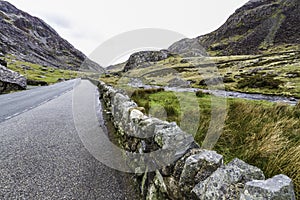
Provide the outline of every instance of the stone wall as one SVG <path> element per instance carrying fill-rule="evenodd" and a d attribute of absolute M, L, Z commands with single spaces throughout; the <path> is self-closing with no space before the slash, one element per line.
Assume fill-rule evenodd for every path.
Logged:
<path fill-rule="evenodd" d="M 145 168 L 128 163 L 136 174 L 136 178 L 139 185 L 142 196 L 147 200 L 158 199 L 170 199 L 174 200 L 191 199 L 238 199 L 242 200 L 271 199 L 285 200 L 290 199 L 295 199 L 293 184 L 290 178 L 284 175 L 279 175 L 267 180 L 261 170 L 242 161 L 236 158 L 226 165 L 223 162 L 223 156 L 214 151 L 202 149 L 195 143 L 192 136 L 184 132 L 174 123 L 170 123 L 154 118 L 146 116 L 143 112 L 143 108 L 139 108 L 128 96 L 101 81 L 98 85 L 100 92 L 100 98 L 105 105 L 117 130 L 117 136 L 119 144 L 128 152 L 139 154 L 154 152 L 171 149 L 171 151 L 166 151 L 163 158 L 160 157 L 147 160 L 147 164 L 151 163 L 159 168 L 156 170 L 149 165 Z M 166 161 L 174 159 L 175 160 L 165 167 L 162 160 Z"/>

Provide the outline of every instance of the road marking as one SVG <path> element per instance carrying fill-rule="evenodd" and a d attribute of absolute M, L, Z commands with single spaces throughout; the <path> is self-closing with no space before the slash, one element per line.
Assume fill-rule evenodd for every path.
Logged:
<path fill-rule="evenodd" d="M 14 114 L 11 116 L 14 117 L 20 114 L 19 112 Z"/>
<path fill-rule="evenodd" d="M 19 111 L 19 112 L 9 116 L 8 117 L 2 116 L 4 118 L 0 118 L 0 123 L 2 123 L 2 122 L 10 119 L 24 113 L 36 108 L 53 100 L 70 92 L 74 89 L 74 88 L 73 84 L 72 87 L 68 88 L 70 87 L 65 88 L 65 86 L 60 93 L 52 97 L 47 97 L 49 98 L 40 103 L 38 103 L 35 105 L 28 107 L 21 111 Z M 37 90 L 33 91 L 30 94 L 29 92 L 27 97 L 31 98 L 31 97 L 40 92 L 41 88 L 37 88 Z M 9 101 L 16 98 L 14 97 L 15 98 L 10 97 L 6 98 L 4 98 L 8 101 Z M 55 85 L 52 85 L 47 88 L 53 88 L 51 89 L 57 88 L 55 87 L 59 84 Z M 13 93 L 19 95 L 24 93 L 21 92 L 19 93 Z M 60 85 L 64 85 L 68 86 L 68 84 L 66 83 Z"/>

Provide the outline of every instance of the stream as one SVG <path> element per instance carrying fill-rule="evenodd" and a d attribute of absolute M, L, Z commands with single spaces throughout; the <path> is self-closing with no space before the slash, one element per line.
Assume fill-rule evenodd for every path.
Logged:
<path fill-rule="evenodd" d="M 191 88 L 171 87 L 164 87 L 158 86 L 146 85 L 140 82 L 132 82 L 128 84 L 128 85 L 135 88 L 143 88 L 147 89 L 156 88 L 164 88 L 165 91 L 180 92 L 195 92 L 200 90 L 201 91 L 205 93 L 209 93 L 209 94 L 221 97 L 236 98 L 252 100 L 262 100 L 272 102 L 280 102 L 285 103 L 291 105 L 296 105 L 299 100 L 293 97 L 288 97 L 272 95 L 256 94 L 245 93 L 239 92 L 220 90 L 208 90 L 195 88 Z"/>

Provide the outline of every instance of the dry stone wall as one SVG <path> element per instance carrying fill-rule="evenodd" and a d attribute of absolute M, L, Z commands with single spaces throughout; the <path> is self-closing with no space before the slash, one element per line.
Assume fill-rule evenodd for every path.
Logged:
<path fill-rule="evenodd" d="M 102 82 L 99 82 L 100 98 L 105 105 L 107 110 L 111 113 L 111 118 L 117 130 L 118 137 L 118 142 L 126 151 L 140 154 L 170 149 L 173 149 L 165 155 L 167 161 L 171 156 L 175 161 L 166 166 L 162 166 L 156 170 L 143 172 L 142 167 L 131 163 L 128 163 L 136 173 L 136 177 L 143 198 L 148 200 L 165 199 L 179 200 L 186 199 L 207 199 L 211 200 L 226 199 L 249 200 L 265 200 L 269 199 L 284 200 L 294 200 L 295 196 L 292 182 L 290 178 L 284 175 L 279 175 L 267 180 L 261 170 L 242 161 L 236 158 L 226 165 L 223 162 L 223 156 L 214 151 L 202 149 L 195 143 L 192 136 L 184 132 L 174 123 L 165 122 L 158 119 L 146 116 L 141 108 L 126 95 L 120 91 Z M 153 158 L 152 162 L 159 166 L 163 162 L 161 158 Z"/>

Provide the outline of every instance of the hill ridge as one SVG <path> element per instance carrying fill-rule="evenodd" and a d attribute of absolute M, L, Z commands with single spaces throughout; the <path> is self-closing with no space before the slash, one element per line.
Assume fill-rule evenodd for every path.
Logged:
<path fill-rule="evenodd" d="M 32 16 L 26 12 L 20 10 L 9 2 L 1 0 L 0 3 L 0 45 L 1 43 L 0 51 L 4 54 L 9 54 L 15 56 L 16 59 L 41 65 L 63 69 L 78 70 L 82 68 L 86 70 L 99 71 L 104 71 L 104 69 L 90 59 L 66 40 L 61 37 L 53 28 L 40 18 Z M 80 66 L 84 63 L 84 67 Z"/>

